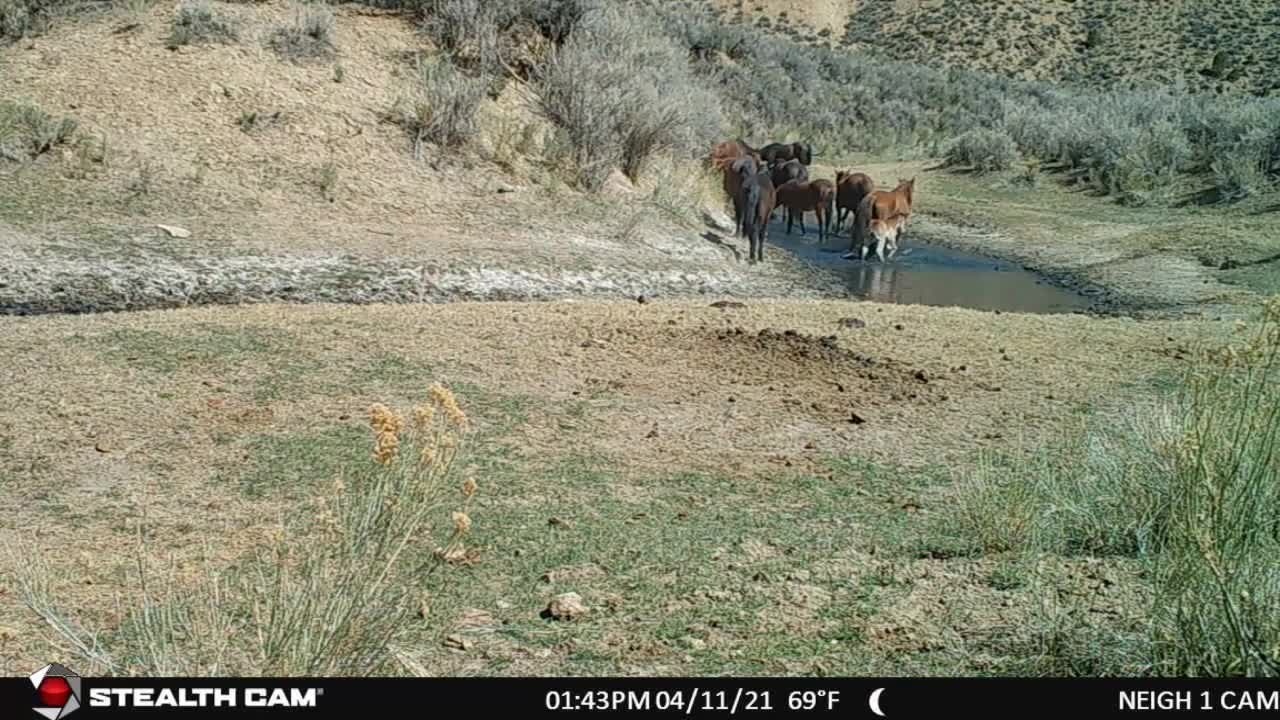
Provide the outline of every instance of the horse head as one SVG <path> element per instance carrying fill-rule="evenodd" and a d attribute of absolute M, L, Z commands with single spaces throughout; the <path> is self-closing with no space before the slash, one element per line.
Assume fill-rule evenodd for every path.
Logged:
<path fill-rule="evenodd" d="M 793 144 L 794 158 L 799 160 L 802 164 L 807 166 L 812 163 L 812 145 L 798 142 Z"/>

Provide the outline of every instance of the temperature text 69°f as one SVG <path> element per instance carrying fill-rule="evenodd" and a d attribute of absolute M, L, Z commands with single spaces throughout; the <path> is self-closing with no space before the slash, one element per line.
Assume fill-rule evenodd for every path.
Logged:
<path fill-rule="evenodd" d="M 840 692 L 836 690 L 817 689 L 819 690 L 792 691 L 788 697 L 788 709 L 795 711 L 811 711 L 815 710 L 832 711 L 840 704 Z"/>

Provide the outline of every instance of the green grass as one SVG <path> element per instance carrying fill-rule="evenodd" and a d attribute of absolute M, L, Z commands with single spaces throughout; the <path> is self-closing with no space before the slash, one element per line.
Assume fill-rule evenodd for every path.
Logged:
<path fill-rule="evenodd" d="M 1280 470 L 1280 402 L 1275 391 L 1280 365 L 1280 295 L 1270 300 L 1254 328 L 1232 345 L 1208 349 L 1189 366 L 1180 386 L 1160 404 L 1131 407 L 1126 418 L 1106 418 L 1084 433 L 1069 434 L 1061 446 L 1027 456 L 995 458 L 964 474 L 946 494 L 945 511 L 937 517 L 926 545 L 950 547 L 963 554 L 1030 553 L 1063 557 L 1129 557 L 1143 567 L 1152 597 L 1145 637 L 1132 639 L 1128 646 L 1098 650 L 1093 662 L 1114 666 L 1107 653 L 1143 657 L 1148 672 L 1157 675 L 1280 676 L 1280 591 L 1270 559 L 1280 550 L 1276 519 L 1280 506 L 1275 480 Z M 1009 572 L 992 581 L 1007 586 Z"/>
<path fill-rule="evenodd" d="M 258 361 L 273 355 L 287 357 L 291 341 L 289 334 L 263 328 L 230 328 L 210 324 L 191 332 L 175 333 L 127 328 L 112 331 L 104 338 L 93 340 L 101 356 L 114 364 L 141 368 L 151 372 L 168 374 L 183 369 L 194 369 L 202 367 L 216 367 L 220 368 Z"/>

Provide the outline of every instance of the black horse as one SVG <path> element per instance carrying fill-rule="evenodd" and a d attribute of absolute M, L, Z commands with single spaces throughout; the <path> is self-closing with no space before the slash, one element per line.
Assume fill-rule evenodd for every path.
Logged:
<path fill-rule="evenodd" d="M 797 160 L 803 165 L 807 166 L 812 164 L 813 153 L 811 144 L 797 142 L 788 144 L 774 143 L 765 146 L 759 150 L 761 158 L 765 164 L 772 165 L 778 162 L 784 162 L 790 160 Z"/>

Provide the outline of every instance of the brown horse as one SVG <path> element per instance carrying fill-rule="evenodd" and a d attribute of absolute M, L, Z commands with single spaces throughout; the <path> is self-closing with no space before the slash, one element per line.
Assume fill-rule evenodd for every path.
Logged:
<path fill-rule="evenodd" d="M 741 191 L 741 202 L 743 209 L 743 233 L 750 241 L 749 262 L 755 263 L 764 261 L 763 249 L 767 236 L 768 221 L 777 200 L 776 191 L 767 171 L 762 170 L 745 179 Z"/>
<path fill-rule="evenodd" d="M 787 235 L 791 233 L 793 222 L 798 219 L 801 229 L 802 235 L 807 233 L 804 223 L 804 213 L 808 211 L 816 212 L 820 242 L 825 241 L 826 235 L 833 213 L 836 190 L 835 186 L 830 180 L 819 179 L 812 181 L 793 180 L 777 187 L 777 205 L 787 210 Z"/>
<path fill-rule="evenodd" d="M 775 188 L 779 188 L 788 182 L 796 180 L 806 183 L 809 179 L 808 168 L 797 159 L 774 162 L 770 167 L 771 179 Z"/>
<path fill-rule="evenodd" d="M 854 222 L 857 222 L 857 211 L 864 197 L 874 191 L 874 183 L 871 177 L 863 173 L 840 171 L 836 172 L 836 202 L 838 215 L 835 224 L 835 231 L 839 232 L 848 214 L 854 214 Z"/>
<path fill-rule="evenodd" d="M 726 170 L 731 163 L 739 158 L 750 156 L 759 166 L 763 162 L 759 151 L 751 147 L 739 138 L 738 140 L 726 141 L 714 145 L 707 159 L 708 165 L 712 170 Z"/>
<path fill-rule="evenodd" d="M 874 241 L 878 258 L 884 263 L 886 246 L 890 249 L 889 257 L 896 253 L 898 241 L 910 218 L 912 210 L 915 177 L 903 181 L 892 191 L 873 191 L 862 199 L 851 232 L 851 245 L 844 258 L 851 258 L 860 245 L 860 258 L 865 259 L 872 240 Z"/>

